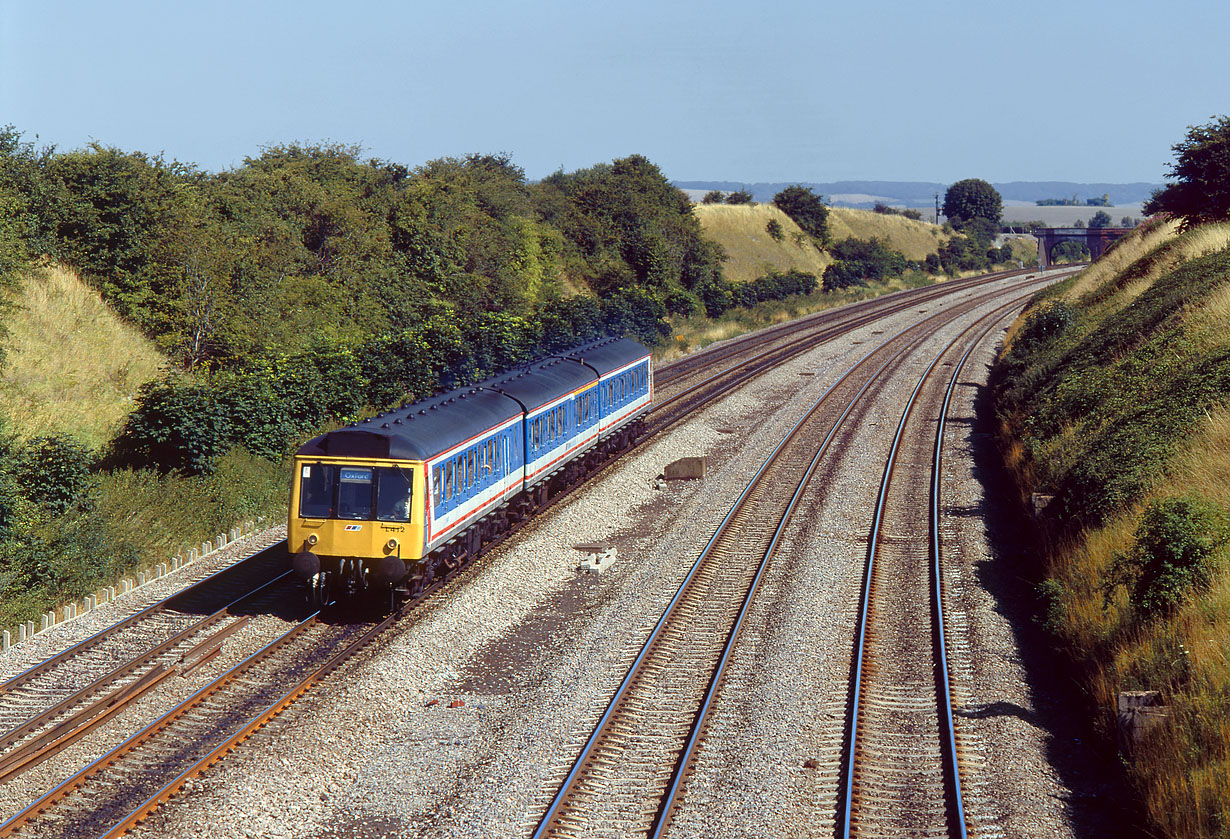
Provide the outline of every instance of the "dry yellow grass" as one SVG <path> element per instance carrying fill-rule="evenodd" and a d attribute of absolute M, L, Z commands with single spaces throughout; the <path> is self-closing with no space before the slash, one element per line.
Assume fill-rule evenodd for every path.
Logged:
<path fill-rule="evenodd" d="M 1119 690 L 1158 689 L 1175 713 L 1170 724 L 1155 734 L 1137 750 L 1129 769 L 1154 824 L 1164 826 L 1166 835 L 1180 837 L 1204 836 L 1203 827 L 1211 822 L 1230 823 L 1230 727 L 1225 718 L 1223 697 L 1230 695 L 1230 573 L 1223 572 L 1203 595 L 1190 598 L 1166 619 L 1146 622 L 1125 634 L 1123 610 L 1130 608 L 1123 589 L 1108 601 L 1095 581 L 1103 579 L 1116 554 L 1130 550 L 1141 515 L 1151 501 L 1164 497 L 1194 494 L 1230 510 L 1230 405 L 1210 412 L 1192 436 L 1186 450 L 1172 461 L 1166 482 L 1103 527 L 1086 533 L 1080 544 L 1058 548 L 1051 570 L 1062 584 L 1065 625 L 1071 642 L 1088 650 L 1104 646 L 1112 638 L 1110 657 L 1091 679 L 1090 690 L 1103 707 L 1112 708 Z M 1142 683 L 1130 674 L 1158 671 L 1159 656 L 1173 668 L 1176 664 L 1181 677 L 1175 683 Z"/>
<path fill-rule="evenodd" d="M 1071 287 L 1065 292 L 1065 296 L 1074 300 L 1112 280 L 1131 264 L 1159 246 L 1172 239 L 1177 233 L 1177 223 L 1171 222 L 1154 229 L 1140 228 L 1119 240 L 1115 247 L 1095 263 L 1081 273 Z"/>
<path fill-rule="evenodd" d="M 6 314 L 5 359 L 0 378 L 0 408 L 8 430 L 22 437 L 59 432 L 69 433 L 91 446 L 97 447 L 113 435 L 131 408 L 138 386 L 155 377 L 165 361 L 149 341 L 114 315 L 97 294 L 75 274 L 58 266 L 33 269 L 22 281 L 12 309 Z"/>
<path fill-rule="evenodd" d="M 1138 294 L 1142 283 L 1146 287 L 1158 278 L 1186 262 L 1230 247 L 1230 223 L 1204 225 L 1180 234 L 1177 223 L 1170 222 L 1151 230 L 1134 232 L 1120 241 L 1116 247 L 1083 272 L 1065 294 L 1068 299 L 1075 300 L 1113 280 L 1134 262 L 1163 246 L 1168 245 L 1157 257 L 1146 274 L 1134 282 Z M 1126 305 L 1136 294 L 1127 294 L 1117 305 Z"/>
<path fill-rule="evenodd" d="M 939 226 L 925 222 L 909 219 L 899 215 L 881 214 L 868 210 L 834 207 L 829 209 L 829 227 L 831 238 L 836 241 L 852 237 L 862 239 L 876 238 L 887 242 L 890 247 L 903 253 L 908 260 L 922 261 L 929 253 L 936 253 L 939 246 L 950 238 Z"/>
<path fill-rule="evenodd" d="M 771 204 L 745 205 L 713 205 L 695 205 L 694 212 L 708 237 L 722 246 L 729 258 L 723 265 L 724 277 L 733 282 L 751 281 L 773 270 L 781 271 L 798 270 L 820 276 L 832 260 L 827 254 L 821 252 L 791 219 Z M 770 220 L 777 220 L 785 235 L 779 243 L 767 233 L 766 228 Z"/>
<path fill-rule="evenodd" d="M 832 260 L 828 254 L 820 252 L 807 238 L 792 220 L 771 204 L 738 205 L 700 204 L 693 208 L 707 236 L 721 245 L 730 257 L 723 269 L 727 279 L 737 282 L 752 280 L 772 270 L 784 271 L 796 269 L 820 276 Z M 829 226 L 831 238 L 838 241 L 853 237 L 861 239 L 877 238 L 886 241 L 890 247 L 903 253 L 908 259 L 921 261 L 950 237 L 938 226 L 897 215 L 878 214 L 871 211 L 829 207 Z M 765 230 L 770 219 L 777 219 L 786 234 L 781 242 L 774 241 Z"/>

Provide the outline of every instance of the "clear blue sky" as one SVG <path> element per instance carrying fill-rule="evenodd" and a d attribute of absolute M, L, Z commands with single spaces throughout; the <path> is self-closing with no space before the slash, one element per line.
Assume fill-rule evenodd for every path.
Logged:
<path fill-rule="evenodd" d="M 456 0 L 452 2 L 261 2 L 0 0 L 0 121 L 65 151 L 91 142 L 158 154 L 215 171 L 237 166 L 266 146 L 294 141 L 360 144 L 365 154 L 414 166 L 438 157 L 504 151 L 534 179 L 639 152 L 674 179 L 785 182 L 860 179 L 950 181 L 971 176 L 990 180 L 1161 181 L 1185 128 L 1230 111 L 1230 3 L 1220 0 L 1001 3 L 988 0 L 793 2 L 630 0 L 625 2 Z"/>

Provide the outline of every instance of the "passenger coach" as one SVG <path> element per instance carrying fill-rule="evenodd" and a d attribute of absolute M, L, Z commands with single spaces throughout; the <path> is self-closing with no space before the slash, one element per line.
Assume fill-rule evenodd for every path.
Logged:
<path fill-rule="evenodd" d="M 322 603 L 375 586 L 411 593 L 425 586 L 445 568 L 455 568 L 514 523 L 542 506 L 553 493 L 579 479 L 600 461 L 631 444 L 641 431 L 640 421 L 652 406 L 652 374 L 649 352 L 630 339 L 609 339 L 585 345 L 469 387 L 439 395 L 312 439 L 295 456 L 288 522 L 288 539 L 296 572 L 309 584 L 313 597 Z"/>

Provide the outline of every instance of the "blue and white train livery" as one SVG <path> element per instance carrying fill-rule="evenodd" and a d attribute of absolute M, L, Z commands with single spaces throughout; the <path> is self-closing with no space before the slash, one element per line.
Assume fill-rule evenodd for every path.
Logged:
<path fill-rule="evenodd" d="M 630 444 L 641 432 L 641 421 L 651 408 L 653 393 L 650 353 L 630 339 L 608 339 L 584 345 L 475 385 L 439 395 L 312 439 L 296 453 L 288 519 L 288 539 L 296 570 L 322 599 L 339 593 L 337 585 L 352 593 L 375 584 L 414 590 L 428 584 L 442 569 L 455 567 L 514 523 L 543 505 L 552 493 L 576 480 L 598 462 Z"/>

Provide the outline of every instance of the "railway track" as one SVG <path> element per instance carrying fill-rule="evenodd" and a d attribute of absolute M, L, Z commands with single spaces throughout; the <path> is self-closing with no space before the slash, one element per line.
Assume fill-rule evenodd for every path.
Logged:
<path fill-rule="evenodd" d="M 897 366 L 909 350 L 928 338 L 954 317 L 977 306 L 981 298 L 925 319 L 891 338 L 866 355 L 823 394 L 765 462 L 696 561 L 643 648 L 548 806 L 534 837 L 585 835 L 658 835 L 668 828 L 687 781 L 695 751 L 703 742 L 705 719 L 761 575 L 795 506 L 838 431 L 863 396 Z"/>
<path fill-rule="evenodd" d="M 225 639 L 243 627 L 249 618 L 241 613 L 259 598 L 261 590 L 277 579 L 284 563 L 274 550 L 265 549 L 242 566 L 211 575 L 190 590 L 137 611 L 108 628 L 0 684 L 0 783 L 6 782 L 45 761 L 107 721 L 173 674 L 186 674 L 216 655 Z"/>
<path fill-rule="evenodd" d="M 13 735 L 0 750 L 0 774 L 12 766 L 16 772 L 33 763 L 21 763 L 34 755 L 41 761 L 53 755 L 55 746 L 64 730 L 78 731 L 77 737 L 89 732 L 85 725 L 97 725 L 116 714 L 126 704 L 138 698 L 159 683 L 166 672 L 187 665 L 195 666 L 217 651 L 221 638 L 208 633 L 225 631 L 236 623 L 219 617 L 216 610 L 207 613 L 201 604 L 182 610 L 190 616 L 188 624 L 172 621 L 166 630 L 147 631 L 171 611 L 164 602 L 149 608 L 69 651 L 0 685 L 0 715 L 9 712 L 6 736 Z M 280 712 L 291 701 L 346 658 L 366 646 L 424 601 L 456 574 L 440 582 L 385 622 L 369 629 L 372 634 L 346 642 L 338 641 L 338 652 L 317 672 L 310 672 L 276 702 L 254 715 L 223 741 L 231 744 L 168 781 L 160 792 L 152 796 L 133 812 L 132 818 L 139 818 L 142 806 L 146 813 L 175 791 L 192 773 L 198 773 L 245 736 L 250 721 L 266 715 L 265 720 Z M 853 320 L 846 318 L 837 326 L 829 325 L 819 335 L 815 332 L 788 341 L 785 349 L 780 348 L 752 362 L 757 353 L 749 350 L 750 340 L 742 342 L 742 355 L 725 365 L 724 377 L 699 376 L 708 384 L 693 391 L 700 394 L 692 408 L 716 398 L 750 378 L 749 371 L 759 371 L 815 344 L 818 340 L 827 340 L 866 322 L 862 316 Z M 82 809 L 81 800 L 108 799 L 108 792 L 78 792 L 71 784 L 50 791 L 29 808 L 0 827 L 0 836 L 30 829 L 31 820 L 48 807 L 62 801 L 75 802 L 68 805 L 70 812 Z M 260 678 L 271 685 L 286 683 L 281 675 L 313 670 L 306 664 L 274 655 L 275 650 L 298 645 L 288 642 L 284 644 L 273 644 L 266 656 L 270 664 L 251 663 L 249 672 L 269 674 Z M 16 698 L 24 691 L 37 696 L 40 692 L 38 685 L 84 684 L 90 684 L 90 690 L 78 688 L 55 697 L 47 696 L 41 709 Z M 151 634 L 160 640 L 141 655 L 118 649 L 129 642 L 118 639 Z M 95 659 L 113 667 L 100 675 L 83 678 L 67 666 L 79 668 L 83 662 Z M 156 744 L 167 739 L 158 734 L 142 732 L 130 739 L 125 755 L 144 753 L 148 746 L 137 747 L 136 740 L 145 735 L 141 742 Z M 295 637 L 316 638 L 312 643 L 320 649 L 333 648 L 334 643 L 304 629 Z M 92 764 L 76 774 L 103 779 L 109 770 Z M 225 690 L 217 688 L 205 692 L 208 706 L 220 706 Z M 245 716 L 246 710 L 216 711 L 234 722 Z M 896 302 L 893 312 L 919 306 L 919 299 Z M 152 778 L 137 785 L 137 789 L 150 790 L 156 783 Z M 107 781 L 101 780 L 92 789 L 107 789 Z M 183 593 L 180 597 L 200 597 L 200 591 Z M 272 548 L 273 553 L 285 548 L 283 543 Z M 86 718 L 84 722 L 76 721 L 66 727 L 66 721 Z M 945 294 L 955 289 L 945 283 Z M 688 413 L 675 407 L 679 416 Z M 192 717 L 186 710 L 178 716 Z M 240 676 L 230 676 L 231 681 L 237 682 Z M 123 809 L 118 803 L 110 809 Z M 121 820 L 116 825 L 132 824 Z"/>
<path fill-rule="evenodd" d="M 0 825 L 0 836 L 77 837 L 114 837 L 123 835 L 243 742 L 345 663 L 406 620 L 433 596 L 453 583 L 463 570 L 458 568 L 378 623 L 326 620 L 319 611 L 305 617 L 98 759 L 78 771 Z"/>
<path fill-rule="evenodd" d="M 951 695 L 942 588 L 940 513 L 942 444 L 948 407 L 956 382 L 970 353 L 1016 304 L 990 312 L 952 341 L 925 369 L 904 407 L 884 469 L 872 523 L 853 667 L 854 672 L 845 751 L 845 789 L 841 805 L 843 837 L 907 835 L 966 838 L 967 830 Z M 960 357 L 946 386 L 934 372 L 943 359 Z M 961 340 L 971 333 L 979 333 L 962 351 Z"/>
<path fill-rule="evenodd" d="M 765 351 L 780 348 L 779 340 L 789 344 L 816 340 L 816 331 L 828 331 L 835 327 L 841 329 L 841 334 L 888 316 L 927 304 L 959 292 L 1011 278 L 1036 274 L 1033 270 L 1015 270 L 947 281 L 943 283 L 901 291 L 818 312 L 790 321 L 727 340 L 698 352 L 680 358 L 659 368 L 655 375 L 655 389 L 670 392 L 692 384 L 696 379 L 709 377 L 711 368 L 745 364 Z"/>

